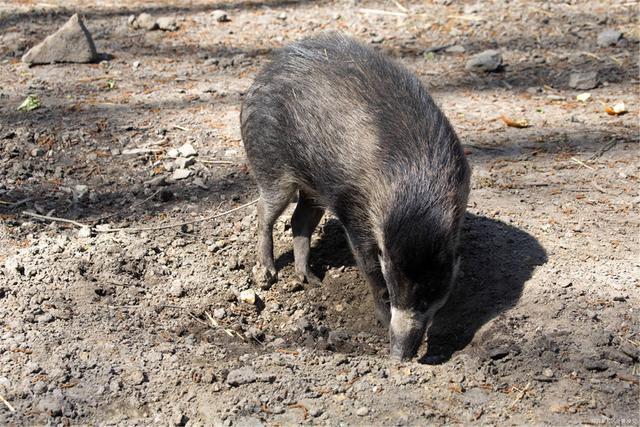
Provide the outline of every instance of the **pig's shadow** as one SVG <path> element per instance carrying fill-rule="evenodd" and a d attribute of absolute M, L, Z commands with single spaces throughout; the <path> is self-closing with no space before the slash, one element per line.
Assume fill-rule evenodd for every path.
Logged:
<path fill-rule="evenodd" d="M 421 363 L 438 364 L 449 360 L 453 353 L 466 347 L 480 328 L 494 317 L 515 305 L 520 298 L 525 284 L 531 277 L 535 267 L 543 264 L 548 260 L 544 249 L 534 237 L 520 229 L 496 220 L 471 214 L 467 214 L 461 239 L 460 250 L 462 256 L 461 275 L 457 281 L 457 286 L 449 301 L 436 316 L 428 334 L 428 352 L 420 359 Z"/>
<path fill-rule="evenodd" d="M 544 264 L 547 260 L 546 252 L 534 237 L 522 230 L 497 220 L 471 214 L 466 214 L 460 244 L 462 263 L 456 287 L 448 302 L 436 316 L 428 334 L 428 352 L 420 358 L 419 363 L 434 364 L 445 363 L 454 353 L 466 347 L 480 328 L 496 316 L 515 305 L 520 298 L 525 284 L 531 277 L 535 267 Z M 311 262 L 313 271 L 322 278 L 326 268 L 355 265 L 341 225 L 336 219 L 330 219 L 319 230 L 319 237 L 311 252 Z M 290 251 L 281 255 L 277 262 L 278 269 L 294 260 Z M 368 286 L 362 286 L 354 292 L 368 293 Z M 344 289 L 338 292 L 348 292 Z"/>

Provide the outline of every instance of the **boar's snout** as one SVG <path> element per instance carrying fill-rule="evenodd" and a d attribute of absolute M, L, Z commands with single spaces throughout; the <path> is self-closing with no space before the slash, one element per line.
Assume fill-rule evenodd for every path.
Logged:
<path fill-rule="evenodd" d="M 401 361 L 405 361 L 414 357 L 424 337 L 425 332 L 430 320 L 427 314 L 409 309 L 400 309 L 393 307 L 391 309 L 391 320 L 389 328 L 391 348 L 391 357 L 396 360 Z"/>

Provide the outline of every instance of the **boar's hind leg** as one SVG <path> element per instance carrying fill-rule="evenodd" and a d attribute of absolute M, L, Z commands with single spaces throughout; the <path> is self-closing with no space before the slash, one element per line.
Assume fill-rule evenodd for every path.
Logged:
<path fill-rule="evenodd" d="M 292 217 L 293 244 L 296 273 L 301 280 L 311 284 L 320 284 L 321 280 L 310 271 L 309 264 L 310 242 L 312 234 L 322 217 L 324 213 L 324 209 L 314 205 L 313 202 L 300 191 L 297 205 Z"/>
<path fill-rule="evenodd" d="M 358 244 L 350 239 L 355 258 L 360 270 L 365 276 L 369 284 L 372 291 L 375 307 L 375 314 L 376 318 L 383 326 L 388 327 L 391 318 L 389 298 L 389 294 L 379 262 L 377 245 L 373 243 Z"/>
<path fill-rule="evenodd" d="M 258 224 L 257 263 L 254 269 L 254 277 L 258 283 L 274 283 L 277 279 L 277 274 L 275 266 L 273 251 L 273 226 L 275 222 L 287 206 L 292 196 L 292 190 L 278 189 L 265 191 L 261 189 L 257 208 Z"/>

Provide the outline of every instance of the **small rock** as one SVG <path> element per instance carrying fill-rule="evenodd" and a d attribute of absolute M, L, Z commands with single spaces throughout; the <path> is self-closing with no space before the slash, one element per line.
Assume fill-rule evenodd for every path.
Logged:
<path fill-rule="evenodd" d="M 611 29 L 607 29 L 601 32 L 600 32 L 597 38 L 597 42 L 598 46 L 602 47 L 606 47 L 618 45 L 623 38 L 623 34 L 617 30 Z"/>
<path fill-rule="evenodd" d="M 287 18 L 288 17 L 286 12 L 280 12 L 276 17 L 277 19 L 282 20 L 286 20 Z"/>
<path fill-rule="evenodd" d="M 146 13 L 142 13 L 134 20 L 133 25 L 134 27 L 150 31 L 158 29 L 158 24 L 154 18 L 150 14 Z"/>
<path fill-rule="evenodd" d="M 220 22 L 229 22 L 230 20 L 226 12 L 222 10 L 213 10 L 215 11 L 211 12 L 211 16 L 215 21 Z"/>
<path fill-rule="evenodd" d="M 25 270 L 23 265 L 19 262 L 18 258 L 14 256 L 15 257 L 10 257 L 6 259 L 4 265 L 7 272 L 10 276 L 12 275 L 16 276 L 17 275 L 24 275 Z"/>
<path fill-rule="evenodd" d="M 498 70 L 502 65 L 502 56 L 500 51 L 496 50 L 487 50 L 471 57 L 467 62 L 465 68 L 468 71 L 475 71 L 490 72 Z"/>
<path fill-rule="evenodd" d="M 550 368 L 546 368 L 542 371 L 542 375 L 547 378 L 551 378 L 554 376 L 554 372 Z"/>
<path fill-rule="evenodd" d="M 362 406 L 356 410 L 356 415 L 361 416 L 367 416 L 369 413 L 369 408 L 365 406 Z"/>
<path fill-rule="evenodd" d="M 22 61 L 31 65 L 38 64 L 65 63 L 87 63 L 94 62 L 97 58 L 97 52 L 91 35 L 78 15 L 74 14 L 59 30 L 49 36 L 43 41 L 29 50 L 22 58 Z"/>
<path fill-rule="evenodd" d="M 287 283 L 284 287 L 284 290 L 291 293 L 298 292 L 304 290 L 304 286 L 301 282 L 296 280 L 296 281 L 291 282 Z"/>
<path fill-rule="evenodd" d="M 226 315 L 226 310 L 223 308 L 218 308 L 213 310 L 213 316 L 217 319 L 223 319 Z"/>
<path fill-rule="evenodd" d="M 505 357 L 509 354 L 509 348 L 505 346 L 500 346 L 493 348 L 488 351 L 488 355 L 491 359 L 496 360 L 497 360 L 501 359 Z"/>
<path fill-rule="evenodd" d="M 197 151 L 194 148 L 191 143 L 185 143 L 185 144 L 178 148 L 177 150 L 181 156 L 186 158 L 189 157 L 197 155 Z"/>
<path fill-rule="evenodd" d="M 208 190 L 209 188 L 205 183 L 202 178 L 201 178 L 198 177 L 193 180 L 193 184 L 200 188 L 204 190 Z"/>
<path fill-rule="evenodd" d="M 167 184 L 165 175 L 159 175 L 149 180 L 144 182 L 144 185 L 150 187 L 155 187 L 168 185 Z M 162 200 L 162 196 L 161 194 L 161 198 Z M 166 201 L 168 200 L 164 200 L 162 201 Z"/>
<path fill-rule="evenodd" d="M 467 50 L 461 45 L 454 45 L 446 48 L 445 47 L 445 52 L 450 53 L 463 53 Z"/>
<path fill-rule="evenodd" d="M 591 71 L 589 72 L 575 72 L 570 75 L 569 84 L 570 88 L 581 90 L 585 90 L 592 89 L 598 86 L 598 71 Z"/>
<path fill-rule="evenodd" d="M 132 385 L 139 385 L 147 381 L 147 375 L 141 370 L 137 370 L 133 372 L 132 372 L 129 378 Z"/>
<path fill-rule="evenodd" d="M 230 290 L 226 292 L 225 296 L 225 300 L 229 302 L 234 302 L 238 300 L 238 298 L 236 294 L 232 291 Z"/>
<path fill-rule="evenodd" d="M 81 202 L 87 201 L 89 197 L 89 187 L 86 185 L 79 184 L 74 186 L 73 191 L 74 200 Z"/>
<path fill-rule="evenodd" d="M 181 282 L 177 281 L 172 284 L 172 285 L 169 291 L 169 295 L 170 295 L 177 298 L 184 296 L 185 292 Z"/>
<path fill-rule="evenodd" d="M 174 159 L 179 157 L 180 155 L 180 151 L 179 153 L 178 149 L 173 148 L 169 150 L 166 152 L 167 156 Z"/>
<path fill-rule="evenodd" d="M 309 415 L 313 417 L 318 417 L 322 415 L 324 411 L 323 410 L 322 408 L 318 407 L 313 407 L 309 409 Z"/>
<path fill-rule="evenodd" d="M 185 179 L 189 177 L 192 173 L 192 171 L 191 170 L 182 168 L 183 169 L 176 169 L 172 174 L 170 178 L 170 180 L 175 181 Z"/>
<path fill-rule="evenodd" d="M 78 237 L 81 238 L 86 238 L 91 237 L 91 231 L 90 227 L 86 226 L 82 227 L 78 230 Z"/>
<path fill-rule="evenodd" d="M 177 22 L 175 17 L 159 17 L 156 22 L 159 29 L 165 31 L 176 31 L 178 28 Z"/>
<path fill-rule="evenodd" d="M 607 370 L 608 368 L 607 364 L 601 360 L 600 360 L 593 358 L 588 357 L 583 360 L 583 365 L 587 370 L 594 371 L 598 371 L 598 372 Z"/>
<path fill-rule="evenodd" d="M 233 386 L 237 386 L 245 384 L 252 383 L 257 381 L 258 377 L 255 371 L 250 368 L 246 367 L 230 371 L 228 375 L 226 380 L 227 384 Z"/>
<path fill-rule="evenodd" d="M 62 398 L 54 396 L 47 396 L 40 400 L 37 405 L 37 411 L 49 414 L 49 415 L 54 417 L 61 416 L 63 411 L 64 406 L 64 402 Z"/>
<path fill-rule="evenodd" d="M 183 426 L 188 422 L 189 418 L 181 412 L 177 411 L 173 415 L 172 420 L 173 425 L 178 426 Z"/>
<path fill-rule="evenodd" d="M 132 67 L 135 69 L 138 69 L 140 67 L 141 63 L 140 61 L 135 61 L 132 63 Z"/>
<path fill-rule="evenodd" d="M 44 394 L 47 390 L 47 386 L 45 382 L 43 381 L 38 381 L 34 384 L 33 389 L 34 394 L 39 395 Z"/>
<path fill-rule="evenodd" d="M 371 42 L 371 43 L 376 44 L 382 43 L 385 39 L 385 37 L 380 35 L 379 35 L 372 37 Z"/>
<path fill-rule="evenodd" d="M 10 390 L 11 386 L 11 381 L 6 377 L 0 377 L 0 392 L 5 392 L 5 393 Z"/>
<path fill-rule="evenodd" d="M 121 381 L 119 379 L 115 378 L 113 378 L 109 383 L 109 390 L 114 393 L 118 392 L 121 389 L 122 385 Z"/>
<path fill-rule="evenodd" d="M 175 164 L 178 169 L 184 169 L 189 166 L 193 165 L 195 163 L 195 159 L 192 157 L 186 158 L 182 157 L 178 157 L 180 158 L 176 159 Z"/>
<path fill-rule="evenodd" d="M 257 297 L 255 291 L 254 291 L 250 289 L 249 290 L 245 290 L 241 292 L 240 291 L 239 300 L 242 302 L 248 304 L 253 305 L 256 303 Z"/>
<path fill-rule="evenodd" d="M 297 319 L 295 323 L 296 327 L 301 330 L 303 331 L 307 330 L 311 330 L 313 327 L 310 321 L 305 317 L 300 317 L 302 318 Z"/>
<path fill-rule="evenodd" d="M 32 149 L 30 153 L 32 157 L 39 157 L 45 154 L 47 152 L 41 147 L 37 147 L 33 149 Z"/>

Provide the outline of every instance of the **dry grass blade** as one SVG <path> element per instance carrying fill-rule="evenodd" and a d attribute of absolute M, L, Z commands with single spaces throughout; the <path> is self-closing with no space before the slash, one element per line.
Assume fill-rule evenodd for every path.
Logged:
<path fill-rule="evenodd" d="M 15 412 L 16 410 L 0 393 L 0 400 L 11 412 Z"/>

